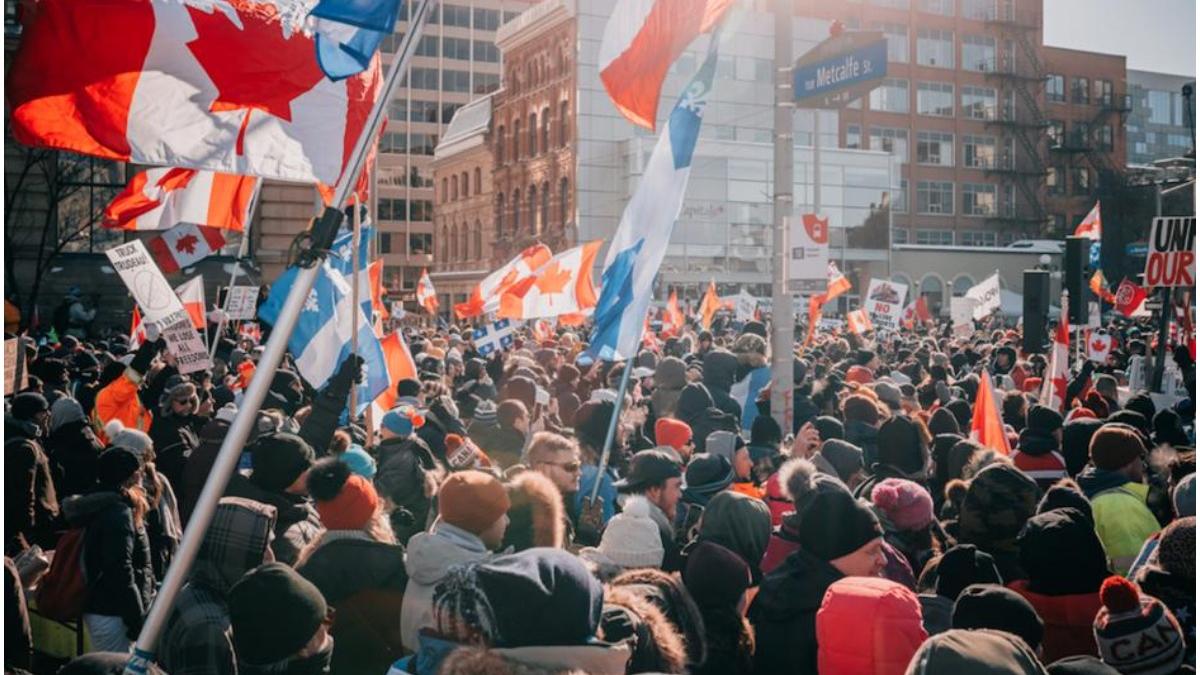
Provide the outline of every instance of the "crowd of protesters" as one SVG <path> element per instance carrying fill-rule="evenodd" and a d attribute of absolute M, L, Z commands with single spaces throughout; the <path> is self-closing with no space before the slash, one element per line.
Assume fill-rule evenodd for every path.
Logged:
<path fill-rule="evenodd" d="M 313 390 L 287 362 L 278 373 L 154 650 L 156 672 L 189 674 L 684 673 L 1192 673 L 1195 662 L 1195 376 L 1193 358 L 1184 346 L 1172 350 L 1189 395 L 1156 399 L 1125 386 L 1128 358 L 1154 352 L 1148 326 L 1126 325 L 1108 362 L 1073 368 L 1061 410 L 1038 404 L 1047 359 L 1022 353 L 1018 330 L 980 328 L 965 337 L 934 325 L 869 338 L 825 333 L 794 355 L 791 429 L 771 418 L 766 392 L 747 402 L 746 378 L 768 364 L 767 325 L 719 318 L 715 330 L 646 339 L 623 399 L 617 393 L 627 364 L 592 361 L 585 329 L 560 328 L 538 340 L 522 329 L 512 347 L 481 357 L 464 326 L 405 331 L 418 373 L 396 385 L 397 404 L 378 418 L 347 420 L 344 412 L 361 363 L 351 356 L 320 390 Z M 75 330 L 29 350 L 28 387 L 5 400 L 5 670 L 55 672 L 33 629 L 53 607 L 76 605 L 87 650 L 58 673 L 120 672 L 174 557 L 262 348 L 250 341 L 221 337 L 214 369 L 182 377 L 153 329 L 139 346 L 119 334 L 97 340 Z M 1011 454 L 972 441 L 973 407 L 985 377 L 995 386 Z M 612 415 L 619 415 L 610 452 L 604 451 Z M 54 563 L 77 555 L 78 568 Z"/>

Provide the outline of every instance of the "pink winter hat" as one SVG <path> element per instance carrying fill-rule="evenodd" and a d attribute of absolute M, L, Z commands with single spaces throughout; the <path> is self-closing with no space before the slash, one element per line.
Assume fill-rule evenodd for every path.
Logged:
<path fill-rule="evenodd" d="M 893 525 L 901 530 L 921 530 L 933 521 L 933 502 L 928 491 L 915 482 L 902 479 L 888 478 L 875 485 L 871 493 L 871 500 Z"/>

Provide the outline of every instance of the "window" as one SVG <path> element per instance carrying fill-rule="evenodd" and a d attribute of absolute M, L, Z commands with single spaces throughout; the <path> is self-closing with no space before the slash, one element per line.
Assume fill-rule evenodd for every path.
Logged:
<path fill-rule="evenodd" d="M 471 11 L 469 7 L 447 4 L 442 6 L 442 24 L 448 26 L 470 28 Z"/>
<path fill-rule="evenodd" d="M 460 181 L 462 194 L 463 198 L 469 197 L 471 193 L 469 180 L 468 173 L 465 171 L 461 173 Z"/>
<path fill-rule="evenodd" d="M 1150 90 L 1148 93 L 1148 100 L 1150 111 L 1150 123 L 1157 124 L 1172 124 L 1172 93 L 1167 91 Z"/>
<path fill-rule="evenodd" d="M 844 147 L 851 149 L 857 149 L 862 148 L 861 129 L 860 125 L 847 125 Z"/>
<path fill-rule="evenodd" d="M 907 213 L 909 209 L 908 204 L 908 190 L 909 188 L 908 179 L 900 179 L 900 186 L 898 190 L 893 192 L 892 205 L 895 212 L 900 213 Z"/>
<path fill-rule="evenodd" d="M 1052 227 L 1051 234 L 1062 233 L 1066 231 L 1066 227 L 1067 219 L 1065 214 L 1053 214 L 1051 217 L 1051 225 Z"/>
<path fill-rule="evenodd" d="M 378 237 L 379 251 L 380 254 L 387 254 L 391 253 L 391 234 L 386 232 L 381 232 Z"/>
<path fill-rule="evenodd" d="M 560 102 L 559 123 L 559 147 L 566 147 L 567 142 L 569 123 L 568 117 L 569 111 L 569 102 L 565 100 Z"/>
<path fill-rule="evenodd" d="M 902 128 L 870 127 L 870 149 L 888 152 L 901 158 L 901 161 L 907 163 L 909 159 L 908 144 L 908 130 Z"/>
<path fill-rule="evenodd" d="M 482 191 L 482 182 L 481 177 L 482 175 L 480 167 L 476 167 L 474 170 L 474 193 L 478 196 Z"/>
<path fill-rule="evenodd" d="M 993 20 L 996 16 L 995 0 L 962 0 L 962 14 L 964 18 L 976 20 Z"/>
<path fill-rule="evenodd" d="M 888 7 L 898 9 L 909 9 L 909 0 L 870 0 L 870 4 L 882 7 Z"/>
<path fill-rule="evenodd" d="M 1049 139 L 1050 148 L 1061 147 L 1065 138 L 1065 122 L 1061 120 L 1049 120 L 1046 133 Z"/>
<path fill-rule="evenodd" d="M 439 86 L 439 71 L 434 68 L 421 68 L 413 67 L 405 78 L 410 84 L 411 88 L 416 89 L 437 90 Z"/>
<path fill-rule="evenodd" d="M 1064 76 L 1057 74 L 1049 74 L 1046 78 L 1046 100 L 1052 102 L 1063 102 L 1066 100 L 1065 93 Z"/>
<path fill-rule="evenodd" d="M 496 160 L 497 165 L 503 165 L 506 140 L 506 130 L 504 125 L 500 125 L 498 128 L 495 144 Z"/>
<path fill-rule="evenodd" d="M 499 27 L 499 13 L 497 10 L 478 8 L 474 8 L 474 27 L 477 30 L 494 31 Z"/>
<path fill-rule="evenodd" d="M 920 82 L 918 86 L 918 114 L 932 116 L 952 117 L 954 109 L 954 84 L 933 82 Z"/>
<path fill-rule="evenodd" d="M 409 139 L 409 146 L 408 151 L 411 154 L 426 155 L 433 155 L 438 142 L 438 134 L 416 133 L 411 133 Z"/>
<path fill-rule="evenodd" d="M 1086 195 L 1090 193 L 1092 185 L 1090 170 L 1085 167 L 1076 167 L 1072 169 L 1073 179 L 1073 194 L 1078 195 Z"/>
<path fill-rule="evenodd" d="M 403 221 L 407 220 L 407 201 L 402 199 L 379 197 L 377 205 L 377 217 L 382 220 L 388 220 Z"/>
<path fill-rule="evenodd" d="M 1048 193 L 1054 195 L 1060 195 L 1065 193 L 1063 182 L 1063 171 L 1058 167 L 1048 167 L 1046 175 L 1046 185 Z"/>
<path fill-rule="evenodd" d="M 564 229 L 569 225 L 570 221 L 569 215 L 570 213 L 569 209 L 568 182 L 567 178 L 564 177 L 560 179 L 559 188 L 559 196 L 561 223 Z"/>
<path fill-rule="evenodd" d="M 894 228 L 892 232 L 892 244 L 909 244 L 909 231 L 901 228 Z"/>
<path fill-rule="evenodd" d="M 426 175 L 422 175 L 422 169 L 415 165 L 410 167 L 410 171 L 408 175 L 408 185 L 412 187 L 423 188 L 433 188 L 433 180 L 431 176 Z"/>
<path fill-rule="evenodd" d="M 512 209 L 512 223 L 511 223 L 514 233 L 521 231 L 520 211 L 521 193 L 520 189 L 515 189 L 513 192 L 511 201 Z"/>
<path fill-rule="evenodd" d="M 962 138 L 964 153 L 963 162 L 965 167 L 981 169 L 990 169 L 996 167 L 996 139 L 992 136 L 988 136 L 965 134 Z"/>
<path fill-rule="evenodd" d="M 1113 105 L 1114 101 L 1113 96 L 1113 83 L 1109 80 L 1095 79 L 1093 83 L 1094 100 L 1099 104 L 1107 106 Z"/>
<path fill-rule="evenodd" d="M 512 156 L 513 160 L 515 161 L 520 159 L 520 149 L 519 145 L 520 141 L 522 126 L 521 120 L 518 118 L 514 120 L 513 127 L 513 133 Z"/>
<path fill-rule="evenodd" d="M 416 56 L 438 57 L 439 38 L 435 35 L 425 35 L 420 40 L 417 47 Z"/>
<path fill-rule="evenodd" d="M 380 50 L 386 53 L 395 53 L 398 49 L 405 36 L 405 31 L 397 31 L 386 36 L 385 36 L 380 46 Z"/>
<path fill-rule="evenodd" d="M 917 136 L 917 163 L 926 165 L 953 166 L 954 162 L 954 135 L 949 133 L 918 131 Z"/>
<path fill-rule="evenodd" d="M 410 121 L 417 122 L 437 123 L 439 119 L 439 106 L 436 101 L 414 100 L 409 103 L 409 111 Z"/>
<path fill-rule="evenodd" d="M 548 182 L 544 182 L 541 191 L 541 205 L 539 223 L 539 231 L 548 229 L 550 224 L 549 197 L 550 197 L 549 190 L 550 187 Z"/>
<path fill-rule="evenodd" d="M 1076 121 L 1069 133 L 1068 138 L 1068 144 L 1074 147 L 1081 147 L 1085 148 L 1090 146 L 1091 138 L 1091 128 L 1089 123 L 1081 121 Z"/>
<path fill-rule="evenodd" d="M 477 94 L 485 94 L 493 92 L 499 89 L 500 75 L 497 73 L 475 72 L 474 75 L 474 84 L 473 91 Z"/>
<path fill-rule="evenodd" d="M 530 156 L 536 156 L 538 153 L 537 130 L 538 132 L 537 117 L 536 113 L 530 113 L 528 124 L 528 151 Z"/>
<path fill-rule="evenodd" d="M 1085 104 L 1089 104 L 1089 82 L 1088 78 L 1082 77 L 1073 77 L 1071 81 L 1071 97 L 1072 103 Z"/>
<path fill-rule="evenodd" d="M 457 200 L 458 196 L 458 177 L 456 175 L 451 177 L 450 184 L 451 185 L 449 193 L 451 200 Z M 446 194 L 443 194 L 442 202 L 446 202 Z M 445 185 L 446 179 L 443 179 L 443 189 L 445 192 Z"/>
<path fill-rule="evenodd" d="M 543 152 L 548 151 L 550 147 L 550 115 L 548 107 L 544 107 L 541 112 L 541 145 Z"/>
<path fill-rule="evenodd" d="M 541 229 L 541 223 L 538 217 L 539 214 L 537 206 L 537 190 L 536 186 L 531 185 L 528 191 L 528 208 L 530 231 L 534 234 L 540 233 Z"/>
<path fill-rule="evenodd" d="M 962 186 L 962 211 L 964 215 L 973 216 L 995 216 L 997 203 L 997 193 L 996 184 L 965 183 Z"/>
<path fill-rule="evenodd" d="M 1113 127 L 1110 125 L 1099 126 L 1094 129 L 1095 141 L 1101 150 L 1109 151 L 1113 150 Z M 1173 135 L 1169 135 L 1168 140 L 1170 144 L 1177 144 L 1170 142 Z M 1186 141 L 1181 145 L 1188 145 Z M 1184 136 L 1181 138 L 1185 139 L 1188 137 Z"/>
<path fill-rule="evenodd" d="M 959 233 L 960 245 L 965 246 L 997 246 L 997 233 L 993 231 L 965 231 Z M 955 295 L 960 296 L 965 293 L 965 289 L 960 293 L 956 282 Z M 967 277 L 960 277 L 961 280 Z"/>
<path fill-rule="evenodd" d="M 954 0 L 920 0 L 918 7 L 924 12 L 946 16 L 954 16 Z"/>
<path fill-rule="evenodd" d="M 902 113 L 909 113 L 909 84 L 907 79 L 900 79 L 886 78 L 880 85 L 871 91 L 869 98 L 869 103 L 872 110 Z"/>
<path fill-rule="evenodd" d="M 496 237 L 503 235 L 506 210 L 506 202 L 504 193 L 499 193 L 496 198 L 495 227 Z"/>
<path fill-rule="evenodd" d="M 443 124 L 449 124 L 458 110 L 462 107 L 462 104 L 454 103 L 447 103 L 442 105 L 442 113 L 441 118 Z"/>
<path fill-rule="evenodd" d="M 471 56 L 471 41 L 464 38 L 445 37 L 442 41 L 442 57 L 449 59 L 469 60 Z"/>
<path fill-rule="evenodd" d="M 470 73 L 466 71 L 444 69 L 442 72 L 442 87 L 443 91 L 452 92 L 470 92 Z"/>
<path fill-rule="evenodd" d="M 482 226 L 480 221 L 476 220 L 473 232 L 473 244 L 474 254 L 473 258 L 476 260 L 482 260 Z"/>
<path fill-rule="evenodd" d="M 410 220 L 415 221 L 428 221 L 432 220 L 433 214 L 433 203 L 429 200 L 412 200 L 410 203 Z"/>
<path fill-rule="evenodd" d="M 450 259 L 457 261 L 459 258 L 459 245 L 458 226 L 456 224 L 451 227 L 448 239 L 449 247 Z"/>
<path fill-rule="evenodd" d="M 917 212 L 923 214 L 953 215 L 954 211 L 954 182 L 938 181 L 918 181 L 917 188 Z"/>
<path fill-rule="evenodd" d="M 963 35 L 962 40 L 962 68 L 969 71 L 988 72 L 995 70 L 996 62 L 996 44 L 994 38 L 974 35 Z"/>
<path fill-rule="evenodd" d="M 432 252 L 433 244 L 433 235 L 430 233 L 410 233 L 408 237 L 409 249 L 409 254 L 416 255 L 427 255 Z"/>
<path fill-rule="evenodd" d="M 379 151 L 383 153 L 402 154 L 407 152 L 406 136 L 402 133 L 394 132 L 386 132 L 380 140 Z"/>
<path fill-rule="evenodd" d="M 407 100 L 403 99 L 394 99 L 388 102 L 387 114 L 389 119 L 393 121 L 408 121 L 408 109 Z"/>
<path fill-rule="evenodd" d="M 871 30 L 883 32 L 887 41 L 888 58 L 889 62 L 904 63 L 909 62 L 909 45 L 908 28 L 905 24 L 872 22 Z"/>
<path fill-rule="evenodd" d="M 500 59 L 499 49 L 491 42 L 480 40 L 474 40 L 472 44 L 473 54 L 474 60 L 480 62 L 498 63 Z"/>
<path fill-rule="evenodd" d="M 127 166 L 115 161 L 89 157 L 61 151 L 56 156 L 56 168 L 45 167 L 46 172 L 54 171 L 61 190 L 57 204 L 57 242 L 67 251 L 97 253 L 125 241 L 125 232 L 100 227 L 101 216 L 107 205 L 125 189 Z"/>
<path fill-rule="evenodd" d="M 917 58 L 916 63 L 919 65 L 943 68 L 954 68 L 954 41 L 953 32 L 930 29 L 918 29 L 917 44 Z"/>
<path fill-rule="evenodd" d="M 961 104 L 963 116 L 971 119 L 992 120 L 997 118 L 997 98 L 995 89 L 968 85 L 962 85 L 961 90 Z"/>
<path fill-rule="evenodd" d="M 915 233 L 915 243 L 919 245 L 928 245 L 949 246 L 953 245 L 954 237 L 954 232 L 951 230 L 936 230 L 918 229 Z"/>

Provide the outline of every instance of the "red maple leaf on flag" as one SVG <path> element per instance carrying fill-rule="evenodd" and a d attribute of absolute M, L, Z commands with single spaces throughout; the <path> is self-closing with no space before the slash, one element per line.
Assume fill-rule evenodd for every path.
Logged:
<path fill-rule="evenodd" d="M 198 243 L 198 238 L 194 235 L 188 234 L 179 238 L 176 242 L 175 247 L 177 251 L 184 252 L 190 255 L 194 254 Z"/>
<path fill-rule="evenodd" d="M 246 110 L 237 139 L 236 153 L 243 154 L 244 137 L 253 110 L 259 110 L 286 121 L 291 121 L 291 101 L 314 87 L 324 77 L 315 58 L 314 39 L 303 34 L 297 25 L 286 38 L 281 18 L 275 5 L 252 0 L 228 0 L 242 25 L 240 29 L 225 12 L 218 9 L 208 12 L 191 6 L 187 7 L 198 37 L 186 44 L 219 92 L 210 109 L 214 111 Z"/>
<path fill-rule="evenodd" d="M 570 280 L 572 275 L 569 271 L 561 269 L 558 262 L 554 261 L 547 268 L 537 279 L 535 284 L 542 294 L 556 294 L 561 293 Z"/>

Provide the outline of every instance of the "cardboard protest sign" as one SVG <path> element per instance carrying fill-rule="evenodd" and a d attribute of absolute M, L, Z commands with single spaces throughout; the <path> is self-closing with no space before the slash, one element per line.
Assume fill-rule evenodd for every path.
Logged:
<path fill-rule="evenodd" d="M 898 329 L 903 315 L 904 301 L 909 288 L 905 285 L 881 279 L 874 278 L 870 281 L 864 306 L 875 325 L 892 329 Z"/>
<path fill-rule="evenodd" d="M 974 305 L 972 319 L 981 320 L 1001 308 L 999 272 L 996 272 L 980 283 L 966 291 L 965 297 L 973 299 L 977 304 Z"/>
<path fill-rule="evenodd" d="M 162 336 L 166 342 L 168 351 L 175 357 L 177 368 L 180 374 L 186 374 L 207 369 L 211 366 L 207 349 L 189 318 L 166 327 L 162 332 Z"/>
<path fill-rule="evenodd" d="M 174 325 L 185 320 L 191 325 L 189 316 L 182 303 L 140 240 L 136 240 L 107 250 L 105 254 L 134 297 L 142 312 L 144 322 L 157 324 L 161 328 Z"/>
<path fill-rule="evenodd" d="M 1144 271 L 1144 281 L 1142 285 L 1147 288 L 1160 287 L 1195 287 L 1195 216 L 1173 217 L 1156 217 L 1152 223 L 1148 243 L 1148 249 Z"/>
<path fill-rule="evenodd" d="M 227 298 L 227 315 L 229 320 L 233 321 L 254 320 L 257 309 L 256 305 L 259 294 L 259 286 L 235 286 L 230 288 Z"/>

